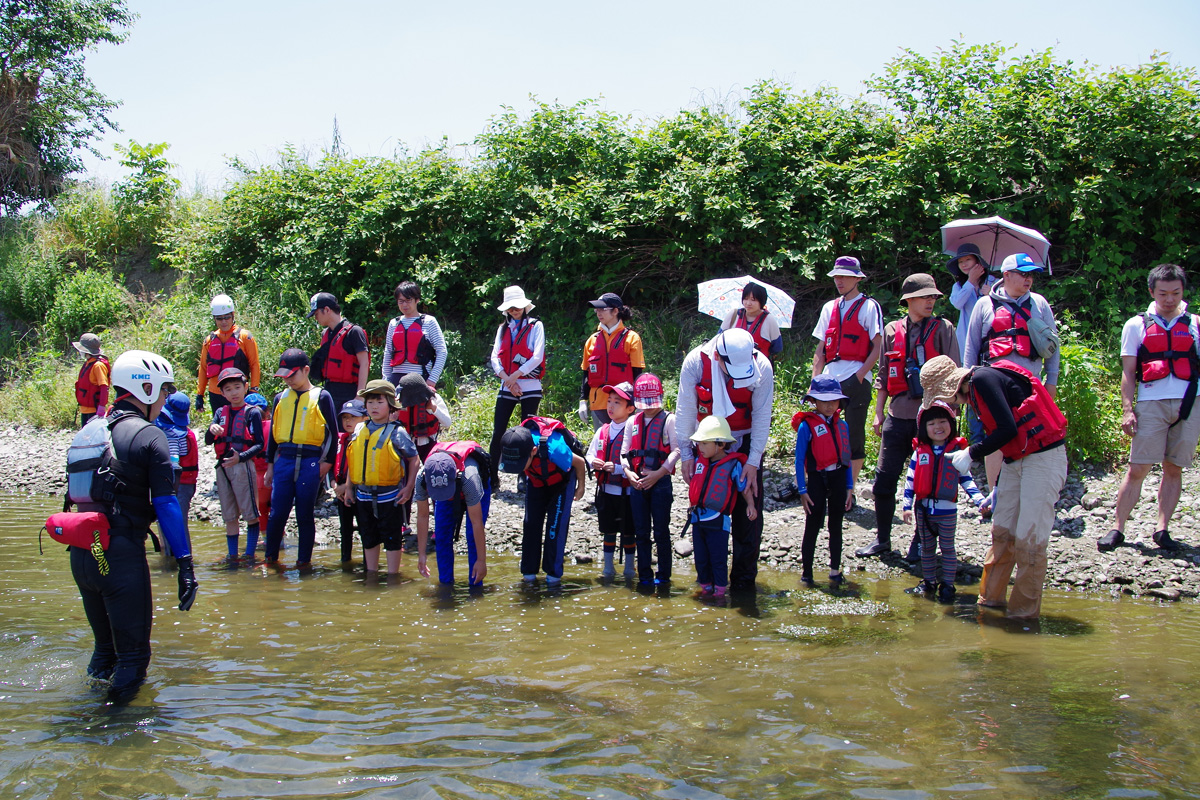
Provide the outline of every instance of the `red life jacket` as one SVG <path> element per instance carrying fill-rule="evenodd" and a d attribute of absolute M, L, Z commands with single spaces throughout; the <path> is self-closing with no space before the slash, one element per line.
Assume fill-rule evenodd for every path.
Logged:
<path fill-rule="evenodd" d="M 1190 380 L 1196 375 L 1193 362 L 1197 356 L 1197 344 L 1190 332 L 1191 319 L 1189 314 L 1183 313 L 1173 322 L 1169 329 L 1164 327 L 1158 319 L 1148 314 L 1143 314 L 1143 340 L 1137 351 L 1138 378 L 1144 383 L 1159 380 L 1172 374 L 1183 380 Z"/>
<path fill-rule="evenodd" d="M 597 443 L 596 455 L 604 461 L 620 465 L 620 451 L 624 432 L 615 439 L 609 440 L 610 429 L 612 422 L 603 425 L 596 431 Z M 602 487 L 612 484 L 619 485 L 623 492 L 629 489 L 630 485 L 628 478 L 623 475 L 619 476 L 604 470 L 596 470 L 595 475 L 597 483 Z"/>
<path fill-rule="evenodd" d="M 746 431 L 752 427 L 752 413 L 753 391 L 750 387 L 734 388 L 732 379 L 725 375 L 727 395 L 736 410 L 726 418 L 731 431 Z M 697 422 L 712 414 L 713 400 L 713 372 L 711 356 L 701 351 L 701 376 L 695 387 L 697 399 Z"/>
<path fill-rule="evenodd" d="M 327 382 L 344 383 L 357 383 L 360 367 L 356 354 L 349 353 L 345 348 L 344 339 L 354 326 L 350 323 L 341 324 L 336 334 L 330 343 L 330 333 L 328 329 L 323 332 L 320 346 L 324 347 L 329 342 L 326 358 L 322 370 L 323 379 Z"/>
<path fill-rule="evenodd" d="M 889 396 L 898 396 L 910 391 L 906 373 L 909 356 L 907 349 L 907 342 L 909 318 L 905 317 L 898 322 L 893 331 L 892 349 L 886 353 L 887 365 L 887 378 L 886 389 Z M 942 319 L 932 316 L 923 336 L 919 331 L 912 358 L 919 369 L 927 360 L 939 354 L 935 338 L 941 327 Z"/>
<path fill-rule="evenodd" d="M 440 423 L 435 414 L 430 413 L 427 409 L 427 404 L 423 404 L 399 410 L 399 420 L 411 437 L 415 439 L 421 437 L 436 437 L 440 430 Z"/>
<path fill-rule="evenodd" d="M 186 454 L 181 454 L 179 462 L 182 471 L 179 480 L 180 484 L 196 485 L 198 474 L 198 442 L 194 431 L 188 428 L 186 440 L 188 450 Z"/>
<path fill-rule="evenodd" d="M 565 481 L 568 475 L 550 459 L 548 453 L 548 443 L 551 434 L 555 432 L 562 434 L 569 432 L 562 423 L 554 419 L 535 416 L 524 419 L 521 424 L 540 436 L 538 443 L 534 449 L 532 462 L 526 472 L 530 484 L 536 487 L 554 486 Z"/>
<path fill-rule="evenodd" d="M 848 426 L 840 420 L 840 411 L 835 411 L 833 418 L 827 422 L 824 417 L 813 412 L 799 411 L 792 417 L 792 428 L 797 431 L 801 422 L 807 423 L 811 434 L 806 461 L 808 467 L 821 471 L 835 464 L 850 465 L 850 447 Z"/>
<path fill-rule="evenodd" d="M 248 358 L 242 350 L 241 341 L 241 327 L 235 326 L 229 338 L 222 343 L 217 332 L 210 333 L 205 343 L 205 348 L 207 352 L 206 375 L 209 378 L 217 377 L 222 370 L 228 367 L 236 367 L 246 375 L 247 382 L 250 378 L 250 367 Z"/>
<path fill-rule="evenodd" d="M 611 338 L 606 347 L 604 331 L 598 331 L 592 335 L 590 352 L 588 360 L 588 370 L 587 383 L 590 388 L 600 388 L 606 385 L 616 385 L 625 381 L 632 381 L 632 370 L 630 357 L 623 346 L 629 332 L 628 328 L 623 327 Z"/>
<path fill-rule="evenodd" d="M 746 454 L 735 452 L 726 454 L 713 462 L 701 456 L 696 457 L 694 474 L 689 486 L 689 501 L 692 507 L 701 507 L 723 514 L 731 514 L 734 509 L 739 491 L 734 476 L 737 467 L 746 463 L 747 458 Z"/>
<path fill-rule="evenodd" d="M 354 434 L 343 431 L 338 434 L 338 448 L 334 464 L 334 478 L 336 483 L 340 484 L 345 482 L 347 475 L 346 452 L 349 438 Z M 263 423 L 265 427 L 269 423 Z"/>
<path fill-rule="evenodd" d="M 93 384 L 89 378 L 90 369 L 98 362 L 102 363 L 108 368 L 110 364 L 109 359 L 102 355 L 100 356 L 91 356 L 86 359 L 78 374 L 75 384 L 75 396 L 77 404 L 81 407 L 89 407 L 94 408 L 98 407 L 100 394 L 103 387 Z"/>
<path fill-rule="evenodd" d="M 214 441 L 214 450 L 219 460 L 231 451 L 243 451 L 254 445 L 249 427 L 246 423 L 247 410 L 252 406 L 246 405 L 234 412 L 230 406 L 226 405 L 218 408 L 214 415 L 214 424 L 222 425 L 225 429 L 225 434 Z"/>
<path fill-rule="evenodd" d="M 629 423 L 631 440 L 627 458 L 634 471 L 640 473 L 643 466 L 650 470 L 656 470 L 662 467 L 670 453 L 664 447 L 663 442 L 667 412 L 661 409 L 656 416 L 647 422 L 643 412 L 638 412 Z"/>
<path fill-rule="evenodd" d="M 423 364 L 425 359 L 417 353 L 423 341 L 427 341 L 423 330 L 425 315 L 421 314 L 406 330 L 400 318 L 396 317 L 392 338 L 392 353 L 391 366 L 396 367 L 402 364 Z"/>
<path fill-rule="evenodd" d="M 871 351 L 871 338 L 859 319 L 859 310 L 870 298 L 864 294 L 850 305 L 843 320 L 838 307 L 840 301 L 834 304 L 825 335 L 824 346 L 824 356 L 827 364 L 839 360 L 864 362 Z"/>
<path fill-rule="evenodd" d="M 993 322 L 991 328 L 985 333 L 984 340 L 988 347 L 988 360 L 1003 358 L 1015 352 L 1022 357 L 1037 357 L 1029 334 L 1028 325 L 1031 314 L 1030 310 L 1020 306 L 1015 302 L 993 297 Z"/>
<path fill-rule="evenodd" d="M 1016 436 L 999 449 L 1007 459 L 1016 460 L 1063 440 L 1066 432 L 1067 420 L 1039 379 L 1022 367 L 1011 362 L 1001 360 L 991 364 L 991 368 L 1002 370 L 1023 379 L 1030 387 L 1030 394 L 1012 411 L 1018 427 Z M 971 402 L 987 435 L 995 431 L 997 424 L 989 409 L 979 399 L 976 391 L 971 389 Z"/>
<path fill-rule="evenodd" d="M 966 450 L 969 445 L 964 437 L 956 437 L 948 442 L 942 454 L 935 454 L 933 446 L 917 439 L 912 440 L 915 453 L 914 486 L 915 499 L 920 500 L 931 498 L 953 502 L 957 500 L 960 475 L 946 456 L 958 450 Z"/>
<path fill-rule="evenodd" d="M 737 312 L 733 327 L 746 330 L 752 335 L 756 348 L 764 355 L 768 355 L 771 342 L 761 336 L 761 330 L 768 313 L 767 309 L 763 308 L 755 321 L 747 322 L 745 308 L 740 308 Z"/>
<path fill-rule="evenodd" d="M 436 443 L 430 451 L 429 456 L 439 452 L 448 453 L 454 462 L 458 476 L 458 490 L 460 498 L 462 492 L 461 481 L 466 465 L 466 460 L 469 456 L 474 459 L 479 470 L 481 480 L 486 484 L 489 480 L 490 466 L 490 457 L 487 451 L 479 443 L 472 440 L 461 440 L 442 443 Z"/>
<path fill-rule="evenodd" d="M 507 322 L 500 326 L 500 344 L 499 359 L 505 373 L 511 375 L 533 357 L 533 350 L 529 343 L 531 332 L 534 325 L 538 320 L 532 317 L 525 317 L 522 322 L 514 339 L 511 333 L 511 328 Z M 526 378 L 541 379 L 546 369 L 545 356 L 542 361 Z"/>

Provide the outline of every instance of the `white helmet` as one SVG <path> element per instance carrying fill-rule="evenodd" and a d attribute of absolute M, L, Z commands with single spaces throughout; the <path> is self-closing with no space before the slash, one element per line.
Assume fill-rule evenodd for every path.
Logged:
<path fill-rule="evenodd" d="M 148 351 L 132 350 L 122 353 L 112 364 L 111 377 L 112 385 L 130 394 L 135 398 L 148 405 L 152 405 L 159 397 L 162 386 L 167 383 L 175 383 L 171 365 L 162 357 Z"/>
<path fill-rule="evenodd" d="M 212 298 L 210 307 L 212 316 L 221 316 L 235 312 L 234 302 L 227 294 L 220 294 Z"/>

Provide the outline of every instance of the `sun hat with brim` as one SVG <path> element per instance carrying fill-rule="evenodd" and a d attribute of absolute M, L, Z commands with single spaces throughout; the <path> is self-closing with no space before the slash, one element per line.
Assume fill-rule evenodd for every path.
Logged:
<path fill-rule="evenodd" d="M 396 386 L 401 407 L 406 408 L 426 404 L 434 394 L 423 377 L 417 373 L 409 373 L 402 376 Z"/>
<path fill-rule="evenodd" d="M 500 312 L 505 313 L 512 309 L 517 308 L 523 309 L 527 312 L 534 308 L 535 304 L 525 296 L 523 289 L 519 286 L 514 285 L 505 288 L 502 303 L 497 307 Z"/>
<path fill-rule="evenodd" d="M 177 428 L 186 430 L 190 423 L 191 398 L 184 392 L 178 391 L 169 395 L 163 407 L 163 413 L 167 414 Z"/>
<path fill-rule="evenodd" d="M 811 379 L 809 390 L 803 399 L 808 400 L 828 401 L 846 399 L 846 395 L 842 392 L 840 384 L 833 376 L 822 374 Z"/>
<path fill-rule="evenodd" d="M 437 502 L 451 500 L 455 498 L 458 488 L 457 483 L 458 473 L 457 468 L 452 456 L 445 452 L 438 452 L 430 455 L 424 465 L 423 476 L 429 500 Z"/>
<path fill-rule="evenodd" d="M 949 356 L 939 355 L 927 361 L 921 370 L 920 379 L 923 395 L 921 407 L 926 409 L 939 399 L 952 404 L 964 378 L 970 374 L 971 369 L 957 366 Z"/>
<path fill-rule="evenodd" d="M 900 299 L 904 301 L 913 298 L 944 295 L 937 287 L 936 282 L 932 275 L 925 273 L 915 273 L 905 278 L 901 286 L 902 295 Z"/>
<path fill-rule="evenodd" d="M 501 439 L 501 451 L 498 471 L 511 474 L 515 474 L 523 472 L 534 446 L 531 431 L 527 428 L 519 426 L 506 430 Z"/>
<path fill-rule="evenodd" d="M 865 273 L 862 271 L 860 262 L 857 258 L 850 256 L 838 256 L 835 261 L 833 269 L 826 275 L 830 277 L 843 276 L 849 277 L 866 278 Z"/>
<path fill-rule="evenodd" d="M 700 442 L 706 441 L 730 443 L 734 441 L 728 422 L 725 418 L 709 415 L 702 419 L 699 423 L 696 430 L 690 437 L 691 441 Z"/>
<path fill-rule="evenodd" d="M 217 379 L 217 384 L 219 389 L 226 381 L 233 380 L 239 380 L 245 383 L 246 379 L 245 374 L 239 369 L 235 367 L 228 367 L 220 372 Z"/>
<path fill-rule="evenodd" d="M 1017 253 L 1006 257 L 1002 263 L 1001 272 L 1006 273 L 1012 271 L 1018 271 L 1023 273 L 1036 272 L 1044 272 L 1044 267 L 1037 264 L 1027 253 Z"/>
<path fill-rule="evenodd" d="M 400 404 L 396 396 L 396 388 L 390 381 L 382 379 L 377 379 L 368 382 L 364 388 L 359 394 L 359 397 L 364 398 L 374 395 L 383 396 L 391 408 L 401 408 Z"/>
<path fill-rule="evenodd" d="M 985 269 L 990 269 L 990 265 L 983 259 L 978 246 L 972 243 L 964 243 L 958 247 L 954 256 L 950 258 L 947 264 L 947 268 L 952 274 L 957 282 L 966 280 L 966 275 L 959 266 L 958 263 L 961 258 L 968 255 L 973 256 L 983 265 Z"/>
<path fill-rule="evenodd" d="M 715 352 L 724 364 L 725 370 L 734 383 L 734 388 L 743 388 L 753 383 L 755 375 L 754 359 L 755 345 L 753 337 L 746 329 L 733 328 L 722 332 L 716 338 Z"/>
<path fill-rule="evenodd" d="M 79 352 L 86 355 L 98 356 L 102 354 L 101 342 L 99 338 L 96 334 L 88 333 L 82 335 L 79 341 L 72 342 L 73 347 Z"/>

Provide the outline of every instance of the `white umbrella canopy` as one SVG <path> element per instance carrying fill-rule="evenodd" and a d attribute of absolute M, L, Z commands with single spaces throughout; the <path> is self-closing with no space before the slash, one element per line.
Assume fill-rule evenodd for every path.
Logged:
<path fill-rule="evenodd" d="M 698 309 L 701 313 L 723 320 L 734 309 L 741 307 L 743 288 L 749 283 L 755 283 L 764 287 L 767 293 L 766 309 L 775 317 L 780 328 L 790 328 L 795 302 L 786 292 L 762 280 L 746 276 L 714 279 L 697 284 L 699 298 Z"/>
<path fill-rule="evenodd" d="M 962 219 L 953 221 L 941 227 L 943 252 L 950 256 L 955 255 L 961 245 L 969 243 L 977 246 L 984 260 L 994 269 L 998 269 L 1005 257 L 1019 253 L 1027 253 L 1038 263 L 1045 266 L 1047 273 L 1052 272 L 1049 257 L 1050 242 L 1037 230 L 1021 226 L 998 216 L 977 219 Z"/>

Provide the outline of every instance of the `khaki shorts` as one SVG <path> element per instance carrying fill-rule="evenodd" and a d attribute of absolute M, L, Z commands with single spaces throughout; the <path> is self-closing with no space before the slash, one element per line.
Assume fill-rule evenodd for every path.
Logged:
<path fill-rule="evenodd" d="M 1181 400 L 1177 399 L 1139 401 L 1135 407 L 1138 429 L 1132 440 L 1130 464 L 1158 464 L 1167 461 L 1182 468 L 1192 465 L 1200 435 L 1200 403 L 1195 404 L 1188 418 L 1171 427 L 1178 417 Z"/>
<path fill-rule="evenodd" d="M 222 519 L 226 523 L 234 522 L 240 517 L 248 523 L 257 523 L 259 515 L 256 499 L 256 474 L 253 460 L 226 467 L 217 467 L 216 472 L 216 486 L 221 506 Z"/>

